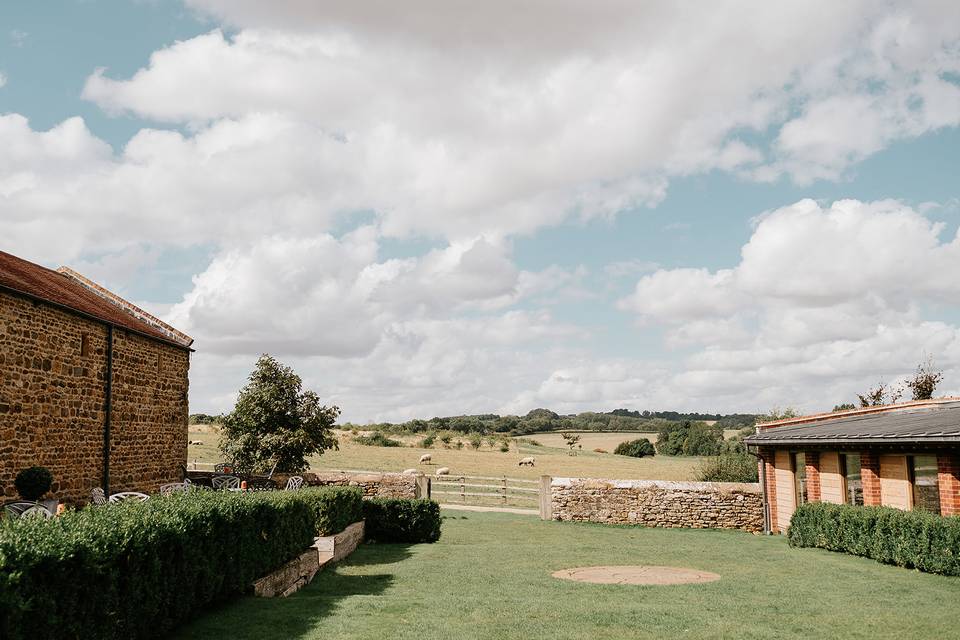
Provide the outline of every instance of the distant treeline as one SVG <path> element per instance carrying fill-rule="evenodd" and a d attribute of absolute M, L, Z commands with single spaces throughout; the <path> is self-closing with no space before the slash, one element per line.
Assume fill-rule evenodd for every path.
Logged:
<path fill-rule="evenodd" d="M 189 419 L 189 424 L 207 424 L 218 423 L 222 420 L 222 416 L 218 415 L 211 415 L 200 413 L 195 414 L 190 414 Z"/>
<path fill-rule="evenodd" d="M 548 431 L 639 431 L 656 432 L 665 426 L 679 421 L 715 421 L 719 429 L 738 429 L 755 424 L 756 416 L 752 414 L 733 414 L 729 415 L 697 413 L 634 411 L 619 409 L 607 413 L 589 412 L 567 415 L 561 415 L 547 409 L 539 408 L 523 416 L 487 414 L 437 417 L 428 420 L 416 419 L 401 423 L 382 423 L 363 425 L 347 423 L 341 427 L 347 429 L 372 430 L 395 434 L 449 431 L 463 433 L 524 435 Z"/>

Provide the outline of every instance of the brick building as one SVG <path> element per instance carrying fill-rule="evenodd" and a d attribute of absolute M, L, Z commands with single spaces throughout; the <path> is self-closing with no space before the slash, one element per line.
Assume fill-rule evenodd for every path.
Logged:
<path fill-rule="evenodd" d="M 907 510 L 920 509 L 944 515 L 960 515 L 960 398 L 943 398 L 788 419 L 758 425 L 758 432 L 744 439 L 750 451 L 758 456 L 765 507 L 766 530 L 784 533 L 798 504 L 818 501 L 856 505 L 883 505 Z"/>
<path fill-rule="evenodd" d="M 0 251 L 0 497 L 15 498 L 14 478 L 21 469 L 37 464 L 48 468 L 54 476 L 51 494 L 65 502 L 87 503 L 92 487 L 104 487 L 109 493 L 124 490 L 156 491 L 160 483 L 181 480 L 187 452 L 188 378 L 192 339 L 69 269 L 51 270 Z"/>

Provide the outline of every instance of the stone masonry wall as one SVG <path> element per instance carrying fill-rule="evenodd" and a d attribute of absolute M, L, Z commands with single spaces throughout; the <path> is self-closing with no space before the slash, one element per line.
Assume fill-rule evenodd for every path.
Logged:
<path fill-rule="evenodd" d="M 38 464 L 49 468 L 55 478 L 50 494 L 64 502 L 88 503 L 91 489 L 102 484 L 107 326 L 23 297 L 0 293 L 0 498 L 16 498 L 13 480 L 21 469 Z M 111 491 L 134 490 L 156 492 L 160 483 L 179 480 L 187 451 L 187 397 L 189 357 L 188 351 L 117 329 L 114 333 L 113 406 L 111 429 Z"/>
<path fill-rule="evenodd" d="M 341 473 L 322 473 L 313 472 L 302 474 L 306 482 L 312 486 L 358 486 L 364 491 L 364 497 L 417 498 L 417 476 L 394 473 L 351 474 Z"/>
<path fill-rule="evenodd" d="M 763 505 L 759 483 L 720 483 L 554 478 L 550 485 L 552 518 L 556 520 L 593 522 L 611 524 L 638 524 L 643 526 L 739 529 L 754 532 L 763 531 Z"/>

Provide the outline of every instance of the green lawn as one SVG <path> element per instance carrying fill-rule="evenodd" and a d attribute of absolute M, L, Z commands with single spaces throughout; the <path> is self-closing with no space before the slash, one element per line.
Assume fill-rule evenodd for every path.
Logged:
<path fill-rule="evenodd" d="M 960 636 L 960 579 L 930 575 L 815 549 L 790 549 L 783 537 L 767 537 L 728 531 L 627 528 L 540 521 L 529 516 L 446 511 L 442 540 L 434 545 L 365 545 L 335 569 L 320 573 L 312 584 L 290 598 L 270 600 L 243 598 L 211 612 L 180 632 L 179 638 L 282 639 L 466 639 L 609 638 L 907 638 Z M 646 564 L 684 566 L 722 574 L 721 581 L 697 585 L 657 586 L 592 585 L 552 579 L 550 572 L 561 568 L 604 564 Z"/>

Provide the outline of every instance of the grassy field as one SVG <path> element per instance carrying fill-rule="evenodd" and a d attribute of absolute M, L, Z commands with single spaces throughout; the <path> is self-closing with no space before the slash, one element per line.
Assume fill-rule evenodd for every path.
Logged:
<path fill-rule="evenodd" d="M 596 441 L 613 442 L 609 452 L 621 441 L 652 435 L 629 433 L 607 434 L 591 434 L 583 439 L 584 449 L 573 457 L 563 446 L 559 434 L 537 434 L 530 436 L 545 446 L 534 446 L 514 441 L 507 453 L 485 444 L 478 450 L 471 449 L 464 437 L 464 449 L 444 449 L 438 441 L 431 450 L 414 446 L 392 447 L 365 446 L 354 443 L 350 432 L 339 432 L 340 450 L 327 452 L 310 460 L 312 468 L 316 470 L 350 469 L 400 472 L 408 468 L 417 468 L 431 475 L 439 466 L 448 466 L 453 474 L 514 477 L 535 479 L 541 475 L 607 478 L 640 479 L 691 480 L 700 458 L 658 456 L 640 459 L 592 452 L 592 448 L 608 448 L 585 443 Z M 218 436 L 215 428 L 191 425 L 189 439 L 204 443 L 189 445 L 188 461 L 206 463 L 220 461 L 216 446 Z M 518 467 L 518 461 L 525 456 L 535 456 L 536 467 Z M 431 453 L 433 465 L 421 465 L 417 462 L 423 453 Z M 413 446 L 420 437 L 392 437 Z M 554 435 L 558 446 L 547 446 L 548 442 L 552 445 Z"/>
<path fill-rule="evenodd" d="M 573 639 L 714 638 L 954 638 L 960 626 L 960 609 L 948 603 L 960 601 L 960 579 L 936 576 L 878 564 L 871 560 L 811 549 L 790 549 L 782 536 L 768 537 L 728 531 L 627 528 L 540 521 L 532 517 L 446 511 L 442 539 L 434 545 L 363 545 L 345 562 L 318 575 L 312 584 L 287 599 L 242 599 L 219 608 L 181 630 L 177 638 L 286 639 L 318 640 L 409 639 L 501 640 L 539 638 Z M 704 584 L 664 586 L 596 585 L 557 580 L 549 575 L 557 569 L 606 564 L 645 564 L 687 567 L 721 574 L 720 581 Z"/>

